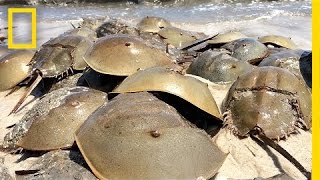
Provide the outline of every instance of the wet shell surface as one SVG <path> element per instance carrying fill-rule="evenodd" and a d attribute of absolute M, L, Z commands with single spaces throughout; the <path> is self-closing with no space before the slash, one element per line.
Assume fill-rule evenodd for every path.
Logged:
<path fill-rule="evenodd" d="M 96 176 L 101 179 L 195 179 L 200 176 L 207 178 L 214 176 L 226 158 L 226 154 L 222 153 L 205 133 L 201 130 L 189 127 L 175 110 L 174 108 L 159 100 L 149 93 L 144 92 L 136 93 L 120 94 L 112 100 L 95 111 L 79 129 L 76 133 L 76 141 L 78 146 L 86 161 Z"/>
<path fill-rule="evenodd" d="M 42 75 L 45 77 L 55 77 L 67 71 L 72 68 L 78 70 L 84 70 L 87 66 L 83 58 L 84 55 L 87 49 L 93 45 L 92 41 L 82 36 L 74 35 L 65 35 L 63 36 L 59 36 L 55 38 L 50 40 L 44 44 L 42 46 L 38 52 L 36 53 L 31 62 L 33 70 L 37 69 L 41 71 Z"/>
<path fill-rule="evenodd" d="M 86 37 L 93 41 L 94 39 L 95 41 L 97 37 L 97 33 L 93 30 L 89 28 L 85 27 L 81 27 L 77 28 L 67 31 L 61 35 L 77 35 L 81 36 Z"/>
<path fill-rule="evenodd" d="M 169 64 L 172 64 L 172 60 L 167 56 L 165 52 L 147 45 L 139 38 L 131 36 L 121 36 L 117 36 L 105 37 L 99 39 L 87 52 L 85 56 L 85 60 L 92 69 L 96 71 L 104 74 L 108 74 L 122 76 L 127 76 L 132 74 L 136 72 L 140 69 L 145 69 L 149 67 L 160 66 L 165 66 Z"/>
<path fill-rule="evenodd" d="M 239 32 L 231 31 L 232 32 L 223 33 L 225 34 L 220 34 L 215 37 L 212 39 L 207 41 L 207 43 L 212 44 L 222 44 L 231 42 L 235 40 L 237 40 L 243 38 L 247 38 L 247 36 Z"/>
<path fill-rule="evenodd" d="M 17 51 L 12 51 L 0 57 L 0 91 L 8 90 L 9 89 L 15 86 L 28 77 L 30 70 L 29 66 L 28 65 L 32 58 L 34 54 L 34 51 L 26 50 L 15 50 Z"/>
<path fill-rule="evenodd" d="M 106 93 L 84 87 L 75 87 L 73 88 L 63 88 L 52 92 L 46 95 L 36 103 L 32 109 L 21 119 L 5 137 L 3 145 L 6 148 L 13 148 L 17 145 L 28 150 L 50 150 L 71 147 L 74 142 L 73 132 L 82 124 L 91 113 L 104 103 L 106 102 Z"/>
<path fill-rule="evenodd" d="M 266 35 L 268 36 L 259 37 L 258 41 L 259 40 L 262 43 L 267 45 L 269 44 L 274 45 L 280 47 L 284 47 L 290 49 L 297 49 L 297 45 L 293 42 L 291 38 L 283 37 L 285 36 L 273 35 Z"/>
<path fill-rule="evenodd" d="M 288 70 L 293 73 L 301 79 L 304 80 L 309 87 L 312 87 L 312 55 L 310 51 L 306 51 L 298 49 L 294 50 L 284 50 L 277 53 L 272 54 L 266 58 L 265 58 L 261 61 L 259 65 L 260 67 L 265 66 L 273 66 L 283 68 Z"/>
<path fill-rule="evenodd" d="M 31 165 L 30 170 L 38 170 L 34 173 L 22 175 L 16 175 L 16 179 L 30 180 L 41 179 L 57 179 L 66 180 L 66 179 L 73 180 L 77 180 L 75 179 L 82 180 L 80 179 L 87 180 L 97 180 L 97 178 L 87 169 L 87 165 L 84 160 L 80 152 L 71 150 L 72 151 L 64 150 L 59 150 L 55 151 L 51 151 L 41 156 Z M 28 171 L 28 169 L 25 170 Z"/>
<path fill-rule="evenodd" d="M 117 34 L 124 34 L 133 35 L 137 35 L 139 34 L 137 29 L 119 21 L 120 20 L 112 19 L 108 21 L 99 26 L 96 30 L 97 36 L 98 38 L 103 37 L 108 35 Z"/>
<path fill-rule="evenodd" d="M 295 75 L 284 69 L 275 67 L 263 67 L 252 70 L 252 71 L 240 76 L 238 80 L 231 87 L 228 95 L 224 102 L 223 110 L 226 114 L 225 123 L 231 125 L 231 127 L 234 131 L 234 133 L 242 137 L 248 135 L 249 132 L 255 128 L 261 128 L 263 132 L 268 137 L 272 139 L 284 138 L 295 131 L 297 127 L 307 130 L 311 128 L 311 95 L 307 87 Z"/>
<path fill-rule="evenodd" d="M 160 30 L 158 33 L 163 39 L 164 37 L 164 42 L 165 42 L 174 46 L 177 48 L 180 48 L 188 44 L 197 40 L 196 35 L 191 33 L 175 27 L 168 27 Z"/>
<path fill-rule="evenodd" d="M 216 52 L 210 50 L 201 54 L 197 59 L 193 61 L 187 70 L 186 73 L 197 75 L 204 78 L 216 83 L 232 83 L 236 80 L 238 76 L 253 69 L 255 67 L 254 66 L 246 62 L 240 61 L 237 59 L 229 55 L 224 53 Z"/>
<path fill-rule="evenodd" d="M 265 45 L 258 41 L 252 38 L 242 38 L 244 39 L 239 39 L 231 42 L 221 47 L 225 48 L 233 53 L 230 55 L 240 60 L 241 61 L 245 61 L 250 63 L 254 63 L 258 62 L 267 55 L 268 51 L 268 49 Z"/>
<path fill-rule="evenodd" d="M 157 91 L 169 93 L 179 97 L 189 102 L 200 109 L 216 117 L 220 118 L 220 113 L 215 101 L 210 92 L 206 84 L 195 78 L 182 75 L 174 71 L 167 68 L 159 67 L 154 67 L 136 73 L 130 76 L 123 81 L 112 93 L 140 92 L 143 91 Z"/>
<path fill-rule="evenodd" d="M 148 16 L 144 18 L 137 24 L 137 28 L 142 32 L 146 32 L 157 33 L 162 29 L 164 28 L 171 27 L 171 26 L 170 22 L 169 22 L 163 18 L 159 17 Z"/>

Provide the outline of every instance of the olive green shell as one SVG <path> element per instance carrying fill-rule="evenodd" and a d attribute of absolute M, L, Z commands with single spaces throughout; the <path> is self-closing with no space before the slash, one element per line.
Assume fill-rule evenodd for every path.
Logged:
<path fill-rule="evenodd" d="M 121 94 L 95 111 L 79 129 L 76 133 L 76 141 L 79 148 L 90 168 L 99 179 L 195 179 L 200 176 L 206 178 L 210 178 L 215 175 L 226 158 L 226 154 L 220 151 L 204 131 L 188 127 L 175 109 L 146 92 L 138 93 Z"/>
<path fill-rule="evenodd" d="M 89 28 L 85 27 L 79 27 L 79 28 L 68 30 L 70 31 L 66 31 L 63 35 L 62 33 L 63 37 L 65 35 L 75 35 L 82 36 L 88 38 L 93 41 L 97 39 L 97 33 L 93 30 Z"/>
<path fill-rule="evenodd" d="M 179 48 L 183 47 L 188 44 L 197 40 L 196 36 L 195 35 L 191 33 L 175 27 L 168 27 L 160 30 L 158 33 L 163 39 L 164 37 L 164 42 L 165 42 L 174 46 L 177 48 Z"/>
<path fill-rule="evenodd" d="M 138 70 L 156 66 L 164 66 L 170 64 L 172 64 L 172 60 L 167 56 L 165 52 L 150 46 L 147 46 L 143 41 L 143 40 L 136 37 L 130 36 L 119 35 L 117 36 L 105 37 L 101 38 L 89 49 L 85 55 L 85 60 L 90 67 L 94 70 L 101 73 L 122 76 L 127 76 L 132 74 L 138 71 Z"/>
<path fill-rule="evenodd" d="M 216 117 L 221 118 L 220 113 L 215 101 L 210 92 L 206 84 L 197 79 L 192 77 L 184 76 L 174 71 L 167 68 L 159 67 L 154 67 L 136 73 L 126 78 L 112 93 L 140 92 L 141 91 L 155 91 L 166 92 L 177 96 L 189 102 L 200 109 Z"/>
<path fill-rule="evenodd" d="M 306 51 L 298 49 L 293 50 L 289 49 L 288 49 L 270 55 L 262 60 L 259 65 L 260 67 L 265 66 L 273 66 L 283 68 L 288 70 L 293 73 L 301 79 L 304 80 L 309 87 L 312 87 L 312 55 L 310 51 Z"/>
<path fill-rule="evenodd" d="M 231 124 L 235 129 L 236 134 L 240 136 L 245 136 L 256 127 L 261 128 L 267 137 L 274 139 L 283 138 L 292 133 L 295 132 L 295 126 L 307 129 L 311 129 L 311 95 L 307 87 L 295 75 L 284 69 L 276 67 L 260 67 L 240 76 L 230 89 L 227 97 L 224 102 L 223 111 L 228 113 L 226 124 L 227 123 Z"/>
<path fill-rule="evenodd" d="M 12 51 L 0 57 L 0 91 L 8 90 L 9 89 L 15 86 L 25 79 L 29 76 L 30 68 L 28 65 L 30 62 L 34 54 L 34 51 L 26 50 L 15 50 L 17 51 Z"/>
<path fill-rule="evenodd" d="M 36 53 L 31 62 L 33 70 L 37 69 L 41 71 L 43 77 L 55 77 L 67 71 L 72 68 L 76 70 L 84 70 L 87 66 L 83 58 L 84 55 L 87 49 L 93 45 L 92 41 L 82 36 L 74 35 L 63 35 L 50 40 L 44 44 L 42 46 L 38 52 Z"/>
<path fill-rule="evenodd" d="M 221 46 L 232 52 L 231 56 L 236 58 L 240 60 L 241 61 L 245 61 L 251 63 L 255 63 L 259 61 L 266 56 L 268 52 L 268 48 L 263 44 L 256 40 L 252 38 L 242 38 L 244 39 L 239 39 L 224 45 L 225 46 Z"/>
<path fill-rule="evenodd" d="M 13 148 L 17 145 L 28 150 L 50 150 L 71 147 L 74 142 L 73 134 L 78 127 L 82 124 L 91 113 L 104 103 L 106 102 L 106 93 L 84 87 L 76 87 L 72 88 L 62 88 L 47 94 L 36 103 L 33 108 L 29 111 L 25 115 L 6 136 L 4 142 L 4 147 Z"/>
<path fill-rule="evenodd" d="M 144 18 L 137 24 L 137 28 L 142 32 L 146 32 L 157 33 L 162 29 L 167 27 L 171 27 L 171 23 L 166 20 L 160 17 L 156 17 L 148 16 Z"/>
<path fill-rule="evenodd" d="M 34 173 L 28 173 L 20 175 L 16 175 L 16 180 L 29 180 L 42 179 L 42 180 L 46 179 L 51 180 L 55 179 L 66 180 L 97 180 L 97 178 L 87 169 L 85 161 L 82 156 L 80 152 L 72 150 L 57 150 L 46 153 L 41 156 L 36 158 L 36 160 L 32 163 L 30 168 L 24 170 L 28 171 L 29 170 L 39 170 Z"/>
<path fill-rule="evenodd" d="M 223 34 L 219 34 L 215 37 L 212 39 L 207 41 L 207 43 L 212 44 L 222 44 L 232 42 L 232 41 L 244 38 L 247 38 L 247 36 L 239 32 L 230 31 L 232 32 L 228 32 Z"/>
<path fill-rule="evenodd" d="M 278 46 L 283 47 L 290 49 L 297 49 L 297 45 L 293 42 L 291 38 L 283 37 L 285 36 L 273 35 L 266 35 L 268 36 L 259 37 L 258 39 L 261 43 L 266 44 L 270 44 Z"/>
<path fill-rule="evenodd" d="M 229 55 L 224 53 L 220 53 L 209 50 L 201 54 L 198 58 L 194 60 L 186 71 L 187 73 L 197 75 L 204 78 L 216 83 L 232 83 L 236 80 L 238 76 L 253 69 L 255 67 L 254 66 L 246 62 L 240 61 L 238 59 L 234 58 Z"/>

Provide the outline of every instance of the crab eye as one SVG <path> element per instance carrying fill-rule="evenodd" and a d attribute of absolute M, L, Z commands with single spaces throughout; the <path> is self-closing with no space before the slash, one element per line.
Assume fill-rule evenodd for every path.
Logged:
<path fill-rule="evenodd" d="M 128 47 L 132 45 L 131 44 L 130 42 L 126 42 L 125 45 L 126 46 Z"/>

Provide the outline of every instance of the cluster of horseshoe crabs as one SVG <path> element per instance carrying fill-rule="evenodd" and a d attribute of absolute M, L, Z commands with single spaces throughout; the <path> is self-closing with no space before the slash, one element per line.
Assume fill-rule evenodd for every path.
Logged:
<path fill-rule="evenodd" d="M 39 83 L 50 81 L 49 93 L 44 95 L 6 135 L 2 147 L 6 149 L 26 149 L 25 153 L 32 151 L 53 151 L 43 155 L 32 168 L 37 170 L 28 175 L 16 174 L 25 178 L 80 178 L 95 179 L 94 175 L 100 179 L 195 179 L 201 177 L 207 179 L 214 177 L 219 171 L 227 156 L 211 139 L 221 128 L 228 129 L 240 138 L 257 136 L 265 143 L 281 151 L 307 178 L 311 174 L 273 140 L 285 140 L 290 135 L 296 133 L 298 128 L 308 131 L 311 127 L 311 52 L 298 49 L 291 39 L 280 36 L 249 37 L 239 32 L 230 32 L 209 36 L 202 33 L 186 31 L 173 26 L 169 21 L 159 17 L 145 17 L 134 27 L 116 20 L 106 21 L 95 29 L 96 25 L 80 27 L 69 31 L 43 44 L 36 53 L 27 51 L 6 51 L 0 58 L 0 91 L 27 84 L 31 84 L 12 111 L 15 113 L 24 100 Z M 224 101 L 218 104 L 213 95 L 216 92 L 208 87 L 211 85 L 227 87 Z M 18 76 L 12 77 L 12 72 Z M 74 161 L 79 162 L 74 167 Z"/>

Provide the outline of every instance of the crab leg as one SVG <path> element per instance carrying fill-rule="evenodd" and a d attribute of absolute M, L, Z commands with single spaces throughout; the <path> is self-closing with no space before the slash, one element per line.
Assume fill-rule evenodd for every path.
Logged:
<path fill-rule="evenodd" d="M 39 73 L 39 72 L 36 71 L 36 76 L 37 76 L 35 80 L 23 95 L 19 100 L 18 102 L 8 116 L 12 114 L 12 113 L 16 113 L 18 109 L 26 99 L 31 93 L 34 89 L 39 83 L 42 79 L 42 77 Z"/>

